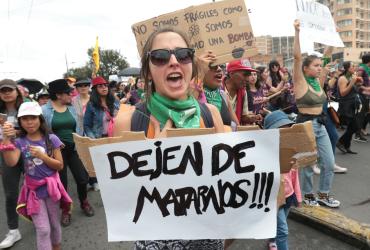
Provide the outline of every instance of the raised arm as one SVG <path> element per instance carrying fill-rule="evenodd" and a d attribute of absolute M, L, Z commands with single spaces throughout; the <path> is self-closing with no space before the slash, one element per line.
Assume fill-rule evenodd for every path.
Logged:
<path fill-rule="evenodd" d="M 300 31 L 300 24 L 299 20 L 295 20 L 294 23 L 295 32 L 295 36 L 293 48 L 294 63 L 293 66 L 293 77 L 294 91 L 297 98 L 302 97 L 305 91 L 306 81 L 303 74 L 302 67 L 302 57 L 301 52 L 299 35 Z"/>

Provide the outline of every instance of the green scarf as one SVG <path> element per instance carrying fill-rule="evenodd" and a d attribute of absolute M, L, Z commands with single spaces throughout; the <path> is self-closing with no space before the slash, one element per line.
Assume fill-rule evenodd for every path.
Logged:
<path fill-rule="evenodd" d="M 359 64 L 359 66 L 363 68 L 370 77 L 370 67 L 366 64 L 361 64 L 363 63 Z"/>
<path fill-rule="evenodd" d="M 190 96 L 185 100 L 171 100 L 162 96 L 157 93 L 153 93 L 148 102 L 147 107 L 151 113 L 160 123 L 161 128 L 163 128 L 168 119 L 171 119 L 176 127 L 177 128 L 200 128 L 200 108 L 198 103 L 194 97 Z"/>
<path fill-rule="evenodd" d="M 313 77 L 306 77 L 305 75 L 305 78 L 307 82 L 316 92 L 320 92 L 321 91 L 321 87 L 319 82 L 318 82 L 317 78 Z"/>
<path fill-rule="evenodd" d="M 137 91 L 138 96 L 142 101 L 144 98 L 144 90 L 140 88 L 138 88 Z"/>
<path fill-rule="evenodd" d="M 213 90 L 205 86 L 204 87 L 204 92 L 208 103 L 215 105 L 221 113 L 222 102 L 222 99 L 219 88 L 213 89 Z"/>

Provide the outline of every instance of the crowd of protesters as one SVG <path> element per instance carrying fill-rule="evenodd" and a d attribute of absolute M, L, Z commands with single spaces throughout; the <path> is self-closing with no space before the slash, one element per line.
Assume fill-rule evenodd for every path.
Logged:
<path fill-rule="evenodd" d="M 296 123 L 312 121 L 318 152 L 318 165 L 304 167 L 284 175 L 286 201 L 278 211 L 278 224 L 276 238 L 268 241 L 268 249 L 288 249 L 288 226 L 286 220 L 291 205 L 324 206 L 335 208 L 342 204 L 330 193 L 335 173 L 345 173 L 348 169 L 335 164 L 336 147 L 344 154 L 358 154 L 351 149 L 351 141 L 367 142 L 367 126 L 369 122 L 370 74 L 370 54 L 363 55 L 361 65 L 354 62 L 343 62 L 342 67 L 338 67 L 337 61 L 330 61 L 332 47 L 327 48 L 322 59 L 316 56 L 302 57 L 299 45 L 300 23 L 295 21 L 294 65 L 291 72 L 277 61 L 272 61 L 267 65 L 254 68 L 253 63 L 247 60 L 236 60 L 223 65 L 215 65 L 216 56 L 212 51 L 208 51 L 196 58 L 185 35 L 181 32 L 171 28 L 159 29 L 148 38 L 143 53 L 141 75 L 127 84 L 108 81 L 100 76 L 89 79 L 75 79 L 71 77 L 50 82 L 47 91 L 42 91 L 31 98 L 24 88 L 11 79 L 0 80 L 0 113 L 4 113 L 1 123 L 1 172 L 5 198 L 5 208 L 9 232 L 0 244 L 0 249 L 10 247 L 21 238 L 18 222 L 18 214 L 26 214 L 35 225 L 38 249 L 60 249 L 61 237 L 60 225 L 67 227 L 72 221 L 68 192 L 67 167 L 71 171 L 77 190 L 80 207 L 86 216 L 94 216 L 94 210 L 88 200 L 88 189 L 100 190 L 96 178 L 89 177 L 77 153 L 72 133 L 95 138 L 118 136 L 121 131 L 144 131 L 148 138 L 162 137 L 167 128 L 191 128 L 214 127 L 216 132 L 235 131 L 237 126 L 257 125 L 265 129 L 288 127 Z M 226 249 L 233 240 L 187 240 L 139 241 L 135 243 L 136 249 L 203 249 Z M 327 108 L 333 101 L 338 102 L 339 124 Z M 315 194 L 312 177 L 314 173 L 320 175 L 318 189 Z M 119 113 L 121 104 L 136 107 Z M 59 202 L 64 204 L 60 219 L 57 211 Z M 21 194 L 18 189 L 23 174 L 25 176 Z M 27 206 L 36 200 L 37 208 L 29 210 Z M 344 130 L 340 138 L 337 127 Z M 49 192 L 51 186 L 56 188 Z M 32 196 L 27 190 L 32 190 Z"/>

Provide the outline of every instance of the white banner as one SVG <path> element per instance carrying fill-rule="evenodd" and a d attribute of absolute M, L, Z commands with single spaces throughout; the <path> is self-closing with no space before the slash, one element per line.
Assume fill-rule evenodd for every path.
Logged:
<path fill-rule="evenodd" d="M 276 236 L 277 197 L 280 178 L 279 155 L 279 130 L 266 130 L 168 138 L 101 145 L 89 148 L 96 172 L 104 205 L 108 229 L 108 241 L 121 241 L 167 239 L 184 239 L 271 238 Z"/>
<path fill-rule="evenodd" d="M 309 0 L 296 0 L 297 14 L 297 19 L 299 19 L 301 24 L 300 39 L 302 41 L 306 40 L 306 44 L 315 42 L 320 43 L 331 46 L 338 47 L 345 47 L 337 31 L 336 30 L 336 26 L 330 11 L 328 7 L 322 4 Z"/>

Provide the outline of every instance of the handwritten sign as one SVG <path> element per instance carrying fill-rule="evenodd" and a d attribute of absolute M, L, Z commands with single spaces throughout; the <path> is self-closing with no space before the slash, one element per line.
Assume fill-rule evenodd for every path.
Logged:
<path fill-rule="evenodd" d="M 204 51 L 211 50 L 217 55 L 217 64 L 224 63 L 237 59 L 249 57 L 257 54 L 257 50 L 255 46 L 255 40 L 244 0 L 227 0 L 196 6 L 192 6 L 188 8 L 174 12 L 166 14 L 144 21 L 132 25 L 132 30 L 136 38 L 139 54 L 141 54 L 146 41 L 152 32 L 163 26 L 173 26 L 187 34 L 192 47 L 196 49 L 196 55 Z"/>
<path fill-rule="evenodd" d="M 109 241 L 153 240 L 158 239 L 214 239 L 237 238 L 271 238 L 276 236 L 276 205 L 280 180 L 279 155 L 279 130 L 266 130 L 179 137 L 149 140 L 132 141 L 101 145 L 90 147 L 90 152 L 101 190 L 107 220 Z"/>
<path fill-rule="evenodd" d="M 330 11 L 328 7 L 324 5 L 314 1 L 308 0 L 296 0 L 297 14 L 297 18 L 299 19 L 301 24 L 300 41 L 304 41 L 306 42 L 302 47 L 307 49 L 315 42 L 336 47 L 345 47 L 337 31 L 336 30 L 336 26 Z M 310 52 L 303 49 L 302 52 Z"/>

